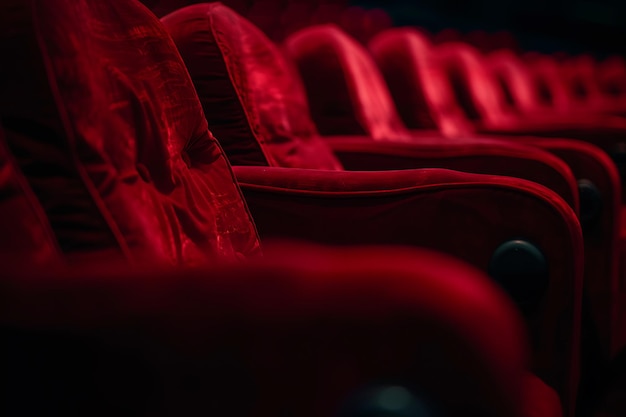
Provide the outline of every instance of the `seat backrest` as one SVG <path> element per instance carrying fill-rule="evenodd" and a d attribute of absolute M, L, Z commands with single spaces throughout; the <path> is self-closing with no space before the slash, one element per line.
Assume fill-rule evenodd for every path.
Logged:
<path fill-rule="evenodd" d="M 567 91 L 562 81 L 561 83 L 559 66 L 555 59 L 549 56 L 539 54 L 529 53 L 522 57 L 526 63 L 533 80 L 533 85 L 539 95 L 542 102 L 550 106 L 555 110 L 561 111 L 570 109 L 570 99 Z"/>
<path fill-rule="evenodd" d="M 211 133 L 186 68 L 173 42 L 156 17 L 138 1 L 96 2 L 85 0 L 8 0 L 0 5 L 0 49 L 2 53 L 0 115 L 5 128 L 8 144 L 45 211 L 62 250 L 67 253 L 104 250 L 120 252 L 129 259 L 145 256 L 175 264 L 199 263 L 216 256 L 234 259 L 258 254 L 259 246 L 256 231 L 227 161 Z"/>
<path fill-rule="evenodd" d="M 457 102 L 462 108 L 465 114 L 472 122 L 489 121 L 497 121 L 508 116 L 512 109 L 507 103 L 506 98 L 496 86 L 495 81 L 486 69 L 482 61 L 483 57 L 479 50 L 470 45 L 462 43 L 448 43 L 438 47 L 434 55 L 435 64 L 448 80 L 454 92 Z"/>
<path fill-rule="evenodd" d="M 608 97 L 620 100 L 626 100 L 626 60 L 620 56 L 611 56 L 598 64 L 596 73 L 596 77 L 600 90 Z"/>
<path fill-rule="evenodd" d="M 571 58 L 559 64 L 561 78 L 568 93 L 572 105 L 579 105 L 590 110 L 601 110 L 605 103 L 605 99 L 596 80 L 596 63 L 593 57 L 589 55 L 583 54 Z"/>
<path fill-rule="evenodd" d="M 0 127 L 0 259 L 15 261 L 15 257 L 28 257 L 28 262 L 36 264 L 54 262 L 60 258 L 60 251 L 53 232 L 42 208 L 23 175 L 14 158 L 10 153 L 5 143 L 4 130 Z"/>
<path fill-rule="evenodd" d="M 224 5 L 217 3 L 207 3 L 186 7 L 166 16 L 162 20 L 178 47 L 190 73 L 211 128 L 233 165 L 259 165 L 284 167 L 341 170 L 341 165 L 328 146 L 320 137 L 311 119 L 306 96 L 296 71 L 273 42 L 251 23 Z"/>
<path fill-rule="evenodd" d="M 330 24 L 309 27 L 291 35 L 285 40 L 285 49 L 290 57 L 294 60 L 300 72 L 306 89 L 313 118 L 322 135 L 367 135 L 376 140 L 410 141 L 410 133 L 401 121 L 383 78 L 369 54 L 365 49 L 336 26 Z"/>
<path fill-rule="evenodd" d="M 499 85 L 503 92 L 509 105 L 517 111 L 522 112 L 532 112 L 547 106 L 539 98 L 537 89 L 533 87 L 533 81 L 531 75 L 525 65 L 516 54 L 509 50 L 503 49 L 494 52 L 486 56 L 483 62 L 486 68 L 489 73 Z"/>
<path fill-rule="evenodd" d="M 444 74 L 434 60 L 434 47 L 424 34 L 413 28 L 395 28 L 381 32 L 370 41 L 368 46 L 375 61 L 384 77 L 404 123 L 411 129 L 437 129 L 449 136 L 465 134 L 473 130 L 470 122 L 457 102 L 452 87 Z"/>

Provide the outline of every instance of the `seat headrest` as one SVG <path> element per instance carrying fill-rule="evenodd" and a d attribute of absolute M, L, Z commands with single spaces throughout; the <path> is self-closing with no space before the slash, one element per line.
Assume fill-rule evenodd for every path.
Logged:
<path fill-rule="evenodd" d="M 491 76 L 500 81 L 503 89 L 507 90 L 511 97 L 509 100 L 516 108 L 522 111 L 534 111 L 541 102 L 533 86 L 533 82 L 530 74 L 523 63 L 513 51 L 505 49 L 501 49 L 486 56 L 484 63 Z"/>
<path fill-rule="evenodd" d="M 412 129 L 437 129 L 438 125 L 436 117 L 437 113 L 431 109 L 436 105 L 437 100 L 432 98 L 433 93 L 439 99 L 449 93 L 447 84 L 441 79 L 437 80 L 431 72 L 428 64 L 431 59 L 431 50 L 432 46 L 426 35 L 413 28 L 403 28 L 389 29 L 381 32 L 370 40 L 368 46 L 373 58 L 386 81 L 399 113 L 406 126 Z"/>
<path fill-rule="evenodd" d="M 469 118 L 475 121 L 496 118 L 501 114 L 502 98 L 492 79 L 484 66 L 481 52 L 476 47 L 460 42 L 451 42 L 438 47 L 436 51 L 436 59 L 441 71 L 446 73 L 460 104 Z"/>
<path fill-rule="evenodd" d="M 0 48 L 3 56 L 0 109 L 9 144 L 18 157 L 20 164 L 40 167 L 24 170 L 48 217 L 63 250 L 67 252 L 109 250 L 113 248 L 128 257 L 146 256 L 174 263 L 202 262 L 213 256 L 238 257 L 257 253 L 259 248 L 255 229 L 227 161 L 209 130 L 191 80 L 174 44 L 157 18 L 136 0 L 97 2 L 86 0 L 8 0 L 0 5 Z"/>
<path fill-rule="evenodd" d="M 188 67 L 213 132 L 219 141 L 233 165 L 266 165 L 284 167 L 326 169 L 341 169 L 340 164 L 330 149 L 321 139 L 311 119 L 306 96 L 296 71 L 275 44 L 264 35 L 258 28 L 229 8 L 219 3 L 207 3 L 185 7 L 161 19 L 174 39 Z"/>
<path fill-rule="evenodd" d="M 372 59 L 364 48 L 335 25 L 329 24 L 309 27 L 291 35 L 285 40 L 285 47 L 298 66 L 307 90 L 314 120 L 322 134 L 331 135 L 367 135 L 377 140 L 409 141 L 409 132 L 401 121 L 383 78 Z"/>

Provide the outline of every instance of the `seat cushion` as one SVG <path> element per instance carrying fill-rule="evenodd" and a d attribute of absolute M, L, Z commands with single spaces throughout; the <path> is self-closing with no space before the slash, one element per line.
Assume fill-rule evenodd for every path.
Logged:
<path fill-rule="evenodd" d="M 3 58 L 0 82 L 3 93 L 0 104 L 1 116 L 7 132 L 8 143 L 46 212 L 61 247 L 66 252 L 115 249 L 130 259 L 145 256 L 171 263 L 198 263 L 213 257 L 240 258 L 259 253 L 259 245 L 255 229 L 226 159 L 209 130 L 192 83 L 174 44 L 157 18 L 137 1 L 97 2 L 82 0 L 8 0 L 0 5 L 0 48 Z"/>
<path fill-rule="evenodd" d="M 213 132 L 220 142 L 233 165 L 265 165 L 283 167 L 324 169 L 337 170 L 342 166 L 319 136 L 310 116 L 305 94 L 295 71 L 283 56 L 280 50 L 254 25 L 230 9 L 218 3 L 193 5 L 179 10 L 162 19 L 180 50 L 193 80 Z"/>

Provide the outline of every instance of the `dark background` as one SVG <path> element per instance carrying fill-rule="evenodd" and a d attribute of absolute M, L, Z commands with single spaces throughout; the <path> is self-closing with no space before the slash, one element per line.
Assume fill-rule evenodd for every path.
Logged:
<path fill-rule="evenodd" d="M 513 34 L 522 49 L 544 52 L 556 52 L 560 51 L 571 54 L 587 52 L 601 57 L 610 54 L 618 53 L 622 55 L 626 53 L 626 0 L 521 0 L 517 1 L 505 0 L 385 0 L 361 0 L 349 2 L 366 8 L 383 7 L 391 16 L 395 25 L 415 25 L 423 27 L 434 33 L 447 28 L 455 28 L 465 35 L 477 30 L 482 30 L 490 34 L 500 31 L 507 31 Z"/>
<path fill-rule="evenodd" d="M 455 37 L 475 44 L 501 37 L 500 48 L 515 45 L 521 50 L 550 53 L 561 52 L 568 54 L 590 53 L 601 59 L 613 54 L 626 55 L 626 0 L 220 0 L 225 4 L 247 17 L 274 39 L 280 41 L 287 32 L 275 29 L 288 25 L 289 19 L 281 22 L 280 17 L 285 11 L 296 6 L 304 9 L 307 16 L 316 15 L 314 10 L 335 5 L 341 9 L 351 6 L 367 9 L 382 8 L 390 15 L 395 26 L 414 25 L 425 29 L 432 34 L 435 41 L 451 40 Z M 190 4 L 208 0 L 140 0 L 160 16 Z M 440 34 L 447 29 L 447 33 Z"/>

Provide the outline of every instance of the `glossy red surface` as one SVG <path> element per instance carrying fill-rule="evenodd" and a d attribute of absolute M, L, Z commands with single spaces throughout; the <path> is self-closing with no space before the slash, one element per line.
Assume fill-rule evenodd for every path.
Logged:
<path fill-rule="evenodd" d="M 162 19 L 178 46 L 192 76 L 209 123 L 233 165 L 261 165 L 338 170 L 342 166 L 319 136 L 309 116 L 308 102 L 298 78 L 291 75 L 294 70 L 282 57 L 280 52 L 260 30 L 228 8 L 219 4 L 202 4 L 182 9 Z"/>
<path fill-rule="evenodd" d="M 234 259 L 259 254 L 259 246 L 255 229 L 225 157 L 209 130 L 190 78 L 176 48 L 157 18 L 136 1 L 122 2 L 104 6 L 94 6 L 85 1 L 46 2 L 13 0 L 2 3 L 2 49 L 4 53 L 2 115 L 8 142 L 46 213 L 63 252 L 117 250 L 130 259 L 146 256 L 175 264 L 198 263 L 215 256 Z M 50 174 L 41 176 L 41 166 L 46 166 Z"/>
<path fill-rule="evenodd" d="M 526 131 L 530 132 L 551 126 L 551 136 L 557 136 L 560 129 L 566 129 L 563 135 L 582 127 L 596 140 L 601 141 L 591 131 L 602 128 L 589 117 L 580 119 L 571 115 L 551 117 L 549 113 L 544 115 L 543 122 L 534 118 L 529 120 L 524 118 L 525 108 L 538 112 L 537 98 L 529 87 L 530 74 L 516 63 L 511 52 L 498 52 L 485 59 L 471 46 L 457 43 L 449 43 L 440 47 L 432 47 L 421 33 L 411 29 L 397 28 L 381 33 L 370 44 L 371 50 L 385 77 L 397 103 L 412 103 L 416 106 L 407 109 L 403 117 L 409 124 L 427 109 L 437 116 L 439 130 L 445 135 L 459 136 L 459 132 L 478 137 L 473 131 L 479 125 L 500 125 L 503 131 L 495 130 L 485 137 L 539 147 L 552 153 L 567 163 L 578 180 L 590 180 L 598 187 L 603 201 L 601 215 L 592 228 L 587 228 L 585 236 L 586 252 L 586 287 L 590 295 L 593 314 L 606 357 L 612 356 L 620 346 L 618 340 L 623 328 L 616 321 L 618 305 L 615 290 L 624 279 L 619 276 L 619 235 L 622 222 L 620 215 L 620 201 L 622 197 L 619 174 L 613 162 L 598 146 L 572 139 L 519 136 Z M 506 96 L 495 86 L 497 73 L 504 77 L 513 101 L 508 103 Z M 514 136 L 505 136 L 515 130 L 507 130 L 506 125 L 520 128 Z M 471 121 L 469 114 L 476 116 L 473 128 L 467 128 Z M 442 99 L 447 105 L 446 111 L 440 111 Z"/>
<path fill-rule="evenodd" d="M 235 170 L 262 237 L 277 236 L 297 237 L 327 243 L 375 243 L 424 245 L 454 254 L 486 269 L 489 250 L 500 241 L 521 232 L 551 253 L 550 259 L 557 254 L 546 248 L 563 245 L 544 240 L 548 217 L 556 220 L 523 193 L 512 196 L 523 189 L 559 207 L 572 222 L 569 234 L 579 227 L 570 210 L 557 196 L 545 189 L 527 188 L 529 183 L 509 178 L 477 176 L 434 170 L 379 172 L 335 172 L 324 170 L 242 166 Z M 333 117 L 332 109 L 338 112 L 337 123 L 341 126 L 364 121 L 367 129 L 379 129 L 379 140 L 389 140 L 380 132 L 392 132 L 406 144 L 414 139 L 407 129 L 403 128 L 387 92 L 366 76 L 379 73 L 364 50 L 359 54 L 339 54 L 355 43 L 345 36 L 337 39 L 338 28 L 323 26 L 302 31 L 287 39 L 287 51 L 293 49 L 312 59 L 305 64 L 295 55 L 297 64 L 308 71 L 317 84 L 307 88 L 307 94 L 327 94 L 328 116 Z M 216 42 L 231 63 L 248 60 L 254 64 L 261 57 L 273 57 L 263 64 L 234 67 L 251 73 L 231 72 L 229 78 L 238 98 L 254 97 L 261 85 L 237 81 L 252 76 L 274 81 L 261 86 L 273 92 L 262 96 L 268 109 L 274 109 L 251 123 L 249 128 L 255 130 L 257 121 L 271 126 L 285 114 L 281 104 L 286 91 L 296 95 L 299 90 L 287 88 L 297 82 L 284 78 L 290 75 L 275 46 L 264 36 L 250 42 L 248 37 L 259 33 L 245 23 L 237 22 L 235 14 L 221 7 L 204 6 L 184 9 L 163 19 L 174 26 L 174 37 L 192 67 L 201 68 L 195 60 L 214 50 Z M 566 349 L 560 344 L 570 337 L 576 338 L 575 317 L 571 335 L 557 342 L 540 337 L 554 311 L 547 300 L 537 315 L 533 315 L 531 329 L 542 347 L 536 350 L 536 363 L 544 377 L 554 365 L 553 349 Z M 567 263 L 578 257 L 575 249 L 568 261 L 555 269 L 548 299 L 565 295 L 558 288 L 578 288 L 566 296 L 572 303 L 568 308 L 576 316 L 580 274 L 576 273 L 562 282 L 561 272 L 569 275 Z M 396 127 L 367 104 L 382 102 L 389 104 L 388 114 L 399 123 Z M 316 60 L 319 51 L 324 51 L 324 57 L 337 53 L 341 65 L 325 68 L 323 61 Z M 207 26 L 185 26 L 182 22 L 203 19 L 213 32 L 221 35 L 218 41 L 206 36 Z M 504 154 L 504 149 L 521 158 L 526 148 L 503 145 L 498 149 L 495 141 L 493 146 Z M 365 68 L 361 78 L 334 74 L 336 70 L 345 69 L 350 72 Z M 245 114 L 257 113 L 255 102 L 240 100 Z M 567 384 L 576 385 L 576 370 L 568 364 L 558 372 L 570 369 Z M 329 76 L 347 80 L 349 87 L 325 83 Z M 460 237 L 465 233 L 483 237 L 470 246 Z M 353 95 L 346 101 L 336 100 L 334 94 L 344 90 Z M 257 135 L 248 135 L 250 146 L 264 146 Z M 210 114 L 217 110 L 217 105 L 205 99 L 205 111 Z M 207 78 L 204 72 L 196 72 L 197 84 Z M 539 162 L 550 164 L 554 157 L 542 159 L 539 151 Z M 228 36 L 223 34 L 236 33 L 245 29 L 245 36 Z M 569 182 L 572 177 L 566 167 L 562 172 Z M 199 94 L 210 96 L 210 90 L 204 87 Z M 362 110 L 361 119 L 353 114 L 354 109 Z M 312 112 L 315 121 L 316 104 L 312 98 Z M 578 355 L 574 348 L 566 362 Z M 535 228 L 536 221 L 542 222 L 541 232 Z M 550 384 L 560 385 L 552 374 Z M 169 20 L 185 15 L 184 21 Z M 373 121 L 366 119 L 370 115 L 379 116 Z M 562 232 L 555 231 L 551 236 L 563 236 Z M 315 39 L 318 33 L 324 33 L 323 39 Z M 271 77 L 276 71 L 284 77 Z M 364 82 L 369 82 L 366 89 L 361 88 Z M 361 64 L 369 58 L 369 66 Z M 280 137 L 294 138 L 293 134 Z M 567 184 L 563 192 L 569 193 Z"/>
<path fill-rule="evenodd" d="M 357 389 L 380 380 L 404 383 L 447 416 L 556 417 L 573 414 L 579 374 L 583 258 L 589 271 L 601 272 L 615 259 L 600 250 L 616 224 L 608 209 L 600 220 L 602 229 L 585 229 L 585 254 L 577 215 L 580 203 L 575 180 L 589 175 L 605 197 L 616 187 L 616 171 L 606 169 L 607 157 L 592 146 L 559 139 L 539 144 L 537 138 L 519 138 L 519 144 L 464 136 L 477 127 L 465 114 L 454 88 L 444 88 L 448 76 L 436 76 L 438 66 L 414 64 L 436 81 L 405 101 L 420 107 L 410 131 L 402 122 L 411 113 L 403 106 L 400 116 L 371 55 L 335 26 L 312 27 L 292 36 L 284 48 L 298 63 L 294 67 L 271 38 L 280 39 L 302 23 L 282 26 L 287 16 L 337 21 L 363 42 L 390 24 L 383 12 L 322 3 L 287 14 L 276 0 L 238 2 L 269 36 L 223 5 L 207 3 L 180 10 L 163 19 L 175 42 L 157 18 L 137 1 L 8 0 L 0 5 L 0 247 L 0 326 L 4 333 L 2 377 L 8 387 L 0 406 L 0 414 L 14 406 L 20 413 L 76 415 L 146 414 L 157 415 L 333 415 Z M 547 289 L 532 309 L 524 309 L 525 324 L 510 301 L 485 275 L 496 247 L 513 238 L 534 243 L 549 261 Z M 621 289 L 599 280 L 585 286 L 593 292 L 595 320 L 604 325 L 615 304 L 597 302 L 602 297 L 622 297 Z M 335 246 L 267 242 L 271 237 L 307 239 Z M 145 1 L 163 11 L 188 0 Z M 463 68 L 476 75 L 470 55 L 462 53 Z M 428 54 L 429 44 L 418 40 L 411 45 Z M 481 103 L 498 103 L 484 88 Z M 519 128 L 521 124 L 499 122 L 498 127 Z M 413 131 L 443 127 L 446 133 Z M 525 326 L 531 343 L 527 360 Z M 397 82 L 411 72 L 396 72 Z"/>
<path fill-rule="evenodd" d="M 141 264 L 134 267 L 110 262 L 41 270 L 29 268 L 5 269 L 1 282 L 0 327 L 3 332 L 2 381 L 7 382 L 1 408 L 6 415 L 27 413 L 33 415 L 109 415 L 116 412 L 162 416 L 177 414 L 204 414 L 272 416 L 284 411 L 307 417 L 336 414 L 354 392 L 383 380 L 413 389 L 416 395 L 451 416 L 463 416 L 469 412 L 497 417 L 532 415 L 520 411 L 542 406 L 551 395 L 546 386 L 525 373 L 526 345 L 522 322 L 506 297 L 480 272 L 454 259 L 429 251 L 396 247 L 339 248 L 288 242 L 266 246 L 266 257 L 236 266 L 219 260 L 210 267 L 178 268 Z"/>

